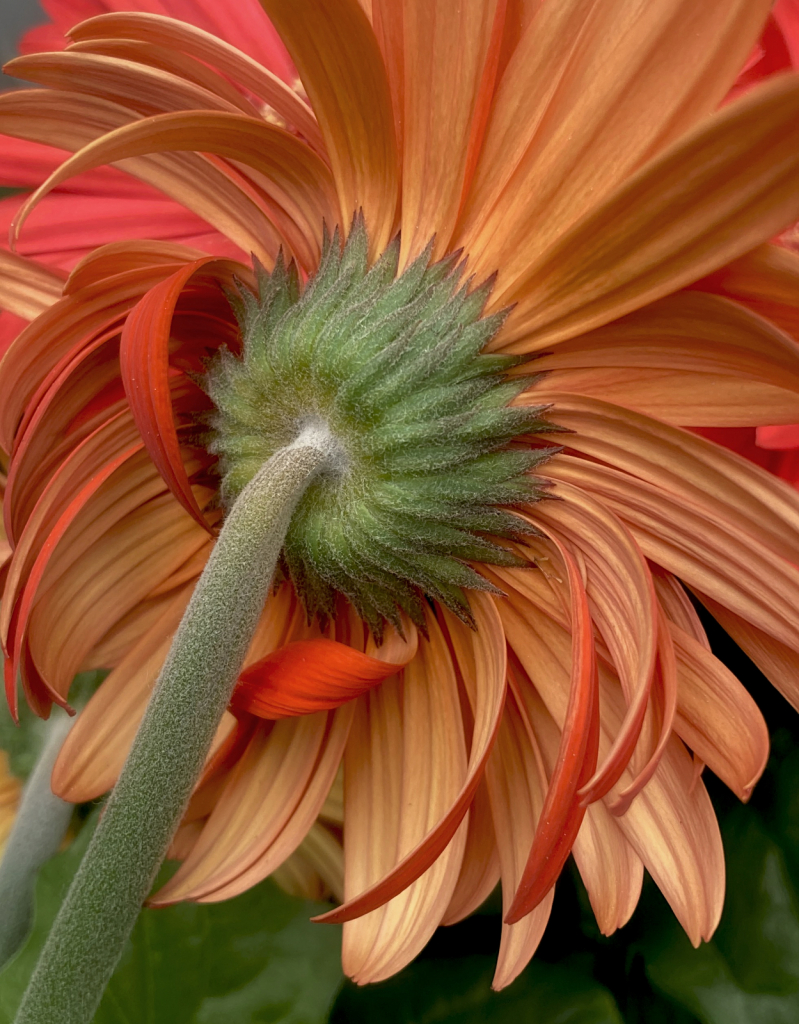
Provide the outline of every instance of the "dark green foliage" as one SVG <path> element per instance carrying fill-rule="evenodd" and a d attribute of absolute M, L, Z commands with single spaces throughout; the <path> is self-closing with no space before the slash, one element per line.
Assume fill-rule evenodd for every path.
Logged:
<path fill-rule="evenodd" d="M 518 445 L 516 438 L 553 429 L 542 420 L 542 408 L 509 408 L 508 403 L 530 385 L 530 379 L 506 377 L 518 359 L 481 353 L 503 322 L 504 313 L 481 317 L 492 282 L 475 289 L 462 280 L 457 254 L 431 265 L 429 248 L 398 278 L 399 241 L 395 241 L 370 269 L 367 262 L 368 240 L 362 218 L 357 218 L 343 248 L 338 233 L 326 241 L 318 273 L 302 290 L 295 269 L 279 260 L 272 275 L 259 271 L 259 298 L 244 289 L 231 299 L 242 330 L 244 351 L 240 359 L 225 350 L 211 366 L 205 385 L 216 407 L 210 449 L 220 456 L 223 501 L 229 506 L 265 461 L 309 424 L 323 421 L 346 453 L 345 465 L 311 485 L 294 515 L 283 553 L 283 566 L 312 615 L 331 616 L 337 591 L 346 595 L 377 635 L 386 619 L 398 623 L 399 608 L 423 625 L 423 595 L 437 599 L 470 622 L 466 590 L 492 588 L 468 563 L 518 564 L 518 560 L 497 538 L 516 539 L 532 530 L 512 509 L 541 497 L 541 486 L 530 474 L 554 449 Z"/>
<path fill-rule="evenodd" d="M 168 909 L 143 910 L 120 963 L 106 991 L 92 1024 L 320 1024 L 327 1019 L 329 1007 L 342 980 L 340 964 L 340 928 L 314 925 L 308 919 L 328 906 L 288 897 L 269 880 L 237 898 L 216 905 L 182 904 Z M 72 847 L 51 860 L 42 871 L 37 888 L 37 915 L 33 933 L 24 948 L 0 975 L 0 1024 L 10 1023 L 61 900 L 84 851 L 96 820 L 95 812 Z"/>

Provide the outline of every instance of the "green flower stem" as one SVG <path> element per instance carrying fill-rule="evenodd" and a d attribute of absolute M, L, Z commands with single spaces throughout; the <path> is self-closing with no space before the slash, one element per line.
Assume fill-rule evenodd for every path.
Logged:
<path fill-rule="evenodd" d="M 268 592 L 293 510 L 309 483 L 322 470 L 341 470 L 342 452 L 326 428 L 320 425 L 307 427 L 293 443 L 274 454 L 248 484 L 229 513 L 181 623 L 125 765 L 51 931 L 18 1012 L 15 1024 L 89 1024 L 157 873 L 198 778 L 221 717 L 227 706 Z"/>
<path fill-rule="evenodd" d="M 47 726 L 47 738 L 38 760 L 25 785 L 14 823 L 0 866 L 0 968 L 17 952 L 24 942 L 33 924 L 34 892 L 38 869 L 58 851 L 70 822 L 74 806 L 53 794 L 50 781 L 54 763 L 73 721 L 65 712 L 56 708 Z"/>

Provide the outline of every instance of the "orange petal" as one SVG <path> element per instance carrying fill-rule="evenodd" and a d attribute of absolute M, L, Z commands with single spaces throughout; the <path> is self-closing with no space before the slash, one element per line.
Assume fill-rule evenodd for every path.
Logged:
<path fill-rule="evenodd" d="M 708 652 L 712 649 L 701 621 L 682 584 L 674 576 L 662 570 L 653 574 L 653 580 L 659 603 L 670 623 L 677 626 L 681 632 L 690 636 Z"/>
<path fill-rule="evenodd" d="M 709 0 L 698 5 L 691 0 L 604 0 L 564 0 L 541 4 L 515 50 L 497 90 L 483 150 L 458 241 L 477 258 L 476 271 L 483 276 L 500 269 L 499 289 L 509 288 L 572 225 L 600 203 L 641 164 L 714 110 L 733 82 L 768 14 L 769 0 Z"/>
<path fill-rule="evenodd" d="M 756 703 L 743 685 L 713 654 L 672 622 L 670 628 L 676 649 L 679 681 L 675 730 L 699 758 L 734 791 L 740 799 L 746 801 L 765 768 L 769 752 L 768 728 Z"/>
<path fill-rule="evenodd" d="M 169 350 L 172 322 L 176 304 L 188 282 L 200 272 L 228 280 L 237 268 L 233 262 L 206 257 L 188 265 L 149 291 L 132 310 L 125 321 L 120 344 L 120 367 L 125 389 L 135 420 L 151 458 L 174 495 L 186 511 L 205 529 L 210 529 L 192 491 L 183 463 L 172 406 L 169 384 Z"/>
<path fill-rule="evenodd" d="M 553 770 L 526 867 L 510 909 L 504 918 L 511 925 L 537 906 L 553 886 L 568 856 L 585 812 L 578 800 L 578 790 L 585 785 L 596 769 L 599 734 L 599 712 L 596 689 L 597 669 L 591 616 L 587 597 L 578 566 L 569 549 L 549 526 L 545 527 L 566 566 L 570 589 L 572 646 L 570 676 L 570 690 L 557 762 Z"/>
<path fill-rule="evenodd" d="M 404 667 L 415 655 L 417 647 L 416 629 L 411 624 L 409 641 L 405 641 L 391 628 L 387 645 L 376 650 L 382 657 L 370 657 L 344 644 L 323 638 L 293 642 L 281 648 L 242 671 L 230 704 L 234 710 L 254 714 L 261 718 L 276 719 L 333 709 L 355 698 Z"/>
<path fill-rule="evenodd" d="M 357 0 L 307 0 L 300 7 L 292 0 L 262 0 L 262 5 L 279 33 L 297 67 L 324 136 L 338 192 L 342 223 L 347 226 L 358 209 L 363 210 L 368 228 L 372 255 L 379 254 L 386 247 L 393 227 L 398 187 L 398 166 L 392 109 L 386 73 L 372 28 Z"/>
<path fill-rule="evenodd" d="M 247 254 L 253 252 L 270 267 L 282 239 L 271 219 L 275 211 L 268 207 L 266 199 L 243 173 L 224 161 L 190 152 L 119 159 L 120 168 L 158 189 L 198 215 L 235 243 Z M 104 136 L 138 119 L 135 111 L 99 97 L 60 90 L 14 90 L 0 96 L 0 130 L 14 136 L 74 151 L 90 146 Z M 23 208 L 25 216 L 30 208 L 26 203 Z M 177 118 L 192 116 L 178 113 Z"/>
<path fill-rule="evenodd" d="M 744 303 L 776 324 L 795 339 L 799 337 L 799 301 L 796 296 L 799 289 L 799 255 L 781 246 L 768 244 L 760 246 L 697 283 L 695 287 L 720 293 Z"/>
<path fill-rule="evenodd" d="M 446 806 L 440 819 L 429 821 L 430 830 L 417 837 L 417 844 L 403 852 L 399 860 L 386 876 L 369 884 L 367 888 L 356 896 L 349 896 L 345 904 L 318 919 L 336 922 L 348 921 L 377 907 L 400 892 L 444 851 L 455 833 L 473 798 L 499 727 L 505 695 L 506 651 L 501 623 L 493 600 L 487 595 L 475 593 L 469 597 L 477 628 L 474 633 L 448 612 L 443 613 L 471 705 L 475 723 L 467 770 L 462 778 L 458 792 Z M 408 673 L 413 667 L 414 686 L 421 686 L 428 673 L 448 672 L 449 656 L 441 649 L 442 639 L 436 626 L 432 631 L 434 642 L 420 647 L 416 657 L 405 669 L 406 687 Z M 425 728 L 443 729 L 442 737 L 454 750 L 459 740 L 444 723 L 431 722 Z M 457 734 L 463 734 L 459 714 Z"/>
<path fill-rule="evenodd" d="M 78 803 L 96 799 L 113 786 L 123 765 L 176 630 L 192 592 L 192 587 L 185 587 L 165 604 L 161 616 L 105 680 L 80 713 L 62 748 L 54 767 L 52 779 L 53 791 L 67 801 Z"/>
<path fill-rule="evenodd" d="M 454 826 L 423 859 L 414 855 L 439 828 L 442 816 L 451 816 L 467 774 L 467 757 L 457 682 L 446 642 L 438 624 L 430 620 L 430 642 L 421 644 L 416 658 L 405 668 L 402 682 L 390 680 L 358 701 L 358 718 L 345 761 L 345 817 L 346 821 L 344 931 L 342 956 L 345 972 L 359 983 L 379 980 L 399 970 L 423 947 L 444 916 L 459 876 L 466 838 L 464 812 L 458 813 Z M 389 814 L 395 819 L 389 829 L 377 831 Z M 375 812 L 374 802 L 386 800 L 382 813 Z M 365 891 L 353 899 L 353 887 L 365 885 Z M 336 911 L 321 920 L 339 917 Z"/>
<path fill-rule="evenodd" d="M 538 947 L 550 915 L 554 894 L 554 887 L 533 910 L 514 924 L 509 924 L 506 919 L 524 872 L 542 810 L 547 782 L 534 733 L 514 694 L 515 684 L 508 697 L 496 745 L 486 767 L 486 778 L 501 868 L 504 917 L 497 965 L 492 987 L 499 990 L 511 983 L 525 967 Z M 519 680 L 515 672 L 511 677 L 514 684 Z"/>
<path fill-rule="evenodd" d="M 495 888 L 500 878 L 500 866 L 487 788 L 484 779 L 478 787 L 469 811 L 468 828 L 461 870 L 456 887 L 441 923 L 446 926 L 454 924 L 466 918 L 484 902 Z"/>
<path fill-rule="evenodd" d="M 695 773 L 694 763 L 680 741 L 672 737 L 651 780 L 630 806 L 625 815 L 614 820 L 664 894 L 694 944 L 710 936 L 718 922 L 724 895 L 724 861 L 720 834 L 708 795 Z M 500 606 L 510 642 L 526 660 L 525 669 L 558 726 L 565 720 L 566 701 L 561 677 L 568 673 L 571 639 L 567 630 L 541 615 L 535 617 L 536 632 L 531 631 L 518 611 Z M 605 756 L 622 722 L 626 708 L 621 686 L 599 661 L 600 704 L 600 751 Z M 526 688 L 517 690 L 520 700 L 527 700 Z M 622 779 L 633 780 L 629 767 Z M 535 721 L 535 706 L 530 706 L 530 718 Z"/>
<path fill-rule="evenodd" d="M 787 559 L 799 563 L 799 494 L 790 486 L 748 460 L 697 435 L 668 425 L 619 406 L 586 397 L 550 394 L 546 397 L 556 404 L 548 417 L 573 432 L 568 438 L 568 447 L 588 457 L 622 470 L 630 477 L 630 488 L 636 488 L 639 479 L 663 492 L 665 501 L 678 502 L 714 521 L 748 533 Z M 561 456 L 552 461 L 558 479 L 562 479 Z M 589 474 L 593 470 L 585 461 L 584 467 Z M 528 401 L 534 390 L 523 397 Z"/>
<path fill-rule="evenodd" d="M 497 344 L 510 351 L 533 352 L 602 325 L 704 276 L 769 238 L 799 217 L 799 192 L 794 188 L 799 165 L 799 76 L 777 76 L 721 110 L 649 162 L 528 266 L 510 288 L 499 288 L 492 297 L 492 304 L 518 303 Z"/>
<path fill-rule="evenodd" d="M 654 738 L 651 751 L 645 764 L 636 774 L 632 782 L 625 787 L 608 806 L 614 815 L 625 814 L 631 803 L 652 777 L 659 764 L 671 735 L 677 709 L 678 691 L 678 675 L 675 649 L 664 612 L 659 608 L 657 635 L 658 639 L 658 657 L 655 681 L 653 707 L 655 721 L 653 725 Z"/>
<path fill-rule="evenodd" d="M 69 36 L 77 42 L 106 41 L 110 38 L 138 40 L 185 53 L 217 69 L 256 95 L 289 124 L 294 126 L 319 152 L 324 152 L 324 144 L 316 121 L 307 104 L 279 78 L 246 54 L 219 38 L 197 27 L 159 15 L 137 11 L 110 13 L 86 20 L 70 30 Z"/>
<path fill-rule="evenodd" d="M 536 360 L 535 369 L 548 375 L 535 390 L 544 401 L 546 391 L 583 394 L 625 406 L 673 424 L 737 426 L 799 418 L 799 363 L 794 340 L 741 305 L 702 292 L 688 291 L 672 295 L 587 334 L 558 345 L 555 351 Z"/>
<path fill-rule="evenodd" d="M 119 103 L 147 116 L 168 111 L 188 109 L 237 110 L 233 104 L 205 88 L 176 75 L 157 68 L 114 57 L 71 50 L 23 55 L 9 62 L 9 71 L 17 77 L 52 88 L 103 96 L 107 100 Z"/>
<path fill-rule="evenodd" d="M 553 475 L 578 484 L 599 497 L 625 521 L 646 556 L 683 580 L 689 586 L 703 592 L 782 643 L 799 651 L 799 630 L 794 611 L 799 604 L 799 572 L 794 565 L 780 558 L 760 541 L 757 531 L 738 528 L 732 523 L 725 507 L 706 513 L 670 494 L 625 474 L 580 460 L 559 456 Z"/>
<path fill-rule="evenodd" d="M 306 840 L 323 805 L 340 765 L 352 722 L 355 706 L 349 705 L 328 716 L 329 727 L 309 782 L 295 803 L 289 818 L 283 822 L 276 835 L 277 821 L 259 811 L 259 818 L 241 839 L 237 860 L 233 855 L 215 871 L 207 859 L 202 866 L 195 865 L 193 890 L 189 866 L 181 877 L 179 889 L 170 889 L 171 882 L 153 897 L 152 905 L 164 905 L 180 899 L 196 899 L 200 902 L 216 902 L 236 896 L 264 879 L 283 863 Z M 197 853 L 218 839 L 216 813 L 212 813 L 205 827 L 210 831 L 198 844 Z M 219 797 L 220 805 L 240 799 L 242 794 L 229 785 Z M 253 834 L 257 829 L 259 833 L 257 844 L 252 842 Z M 253 850 L 261 847 L 261 852 L 253 859 Z"/>
<path fill-rule="evenodd" d="M 587 593 L 591 607 L 591 616 L 608 648 L 615 669 L 619 676 L 630 709 L 609 755 L 579 794 L 585 805 L 606 795 L 618 781 L 633 752 L 641 732 L 655 671 L 657 633 L 657 608 L 651 575 L 642 554 L 621 521 L 583 490 L 557 484 L 552 495 L 562 500 L 555 504 L 542 502 L 532 510 L 531 521 L 542 521 L 567 539 L 572 549 L 579 551 L 585 567 Z"/>
<path fill-rule="evenodd" d="M 628 921 L 639 900 L 643 879 L 643 864 L 623 835 L 611 814 L 599 800 L 589 806 L 573 846 L 573 854 L 601 932 L 608 936 Z M 560 739 L 560 731 L 528 679 L 520 682 L 525 713 L 534 730 L 546 771 L 550 774 L 556 762 Z"/>
<path fill-rule="evenodd" d="M 45 267 L 35 261 L 0 249 L 0 308 L 7 310 L 26 320 L 32 320 L 61 297 L 66 276 L 63 272 Z"/>
<path fill-rule="evenodd" d="M 404 144 L 402 186 L 402 240 L 401 267 L 416 258 L 435 235 L 434 256 L 441 257 L 450 250 L 451 236 L 480 144 L 490 106 L 504 21 L 505 3 L 495 0 L 478 0 L 454 6 L 446 0 L 415 0 L 402 7 L 404 50 Z"/>
<path fill-rule="evenodd" d="M 322 222 L 335 220 L 335 197 L 328 168 L 309 147 L 281 128 L 241 114 L 200 110 L 162 114 L 120 127 L 83 147 L 57 170 L 30 196 L 17 215 L 14 230 L 17 238 L 28 214 L 47 193 L 72 176 L 105 164 L 179 150 L 199 150 L 242 163 L 258 172 L 258 181 L 273 204 L 283 209 L 299 230 L 290 239 L 299 243 L 303 264 L 307 266 L 320 251 Z M 185 203 L 186 194 L 176 197 Z"/>
<path fill-rule="evenodd" d="M 795 709 L 799 710 L 799 645 L 790 645 L 782 642 L 718 602 L 697 591 L 697 596 L 734 640 Z"/>

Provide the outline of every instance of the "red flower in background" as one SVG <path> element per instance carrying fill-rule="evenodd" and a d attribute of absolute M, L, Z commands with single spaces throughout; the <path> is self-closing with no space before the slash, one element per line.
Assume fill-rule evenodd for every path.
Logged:
<path fill-rule="evenodd" d="M 61 280 L 87 254 L 101 245 L 123 238 L 141 238 L 185 244 L 212 255 L 245 258 L 249 255 L 207 221 L 153 187 L 117 169 L 108 166 L 79 175 L 48 195 L 30 220 L 18 251 L 56 271 Z M 51 20 L 26 32 L 19 45 L 21 54 L 63 50 L 69 42 L 65 33 L 78 21 L 117 10 L 132 10 L 176 17 L 210 33 L 242 51 L 290 87 L 297 82 L 297 74 L 285 48 L 257 0 L 238 0 L 230 6 L 210 0 L 79 0 L 44 0 L 42 5 Z M 24 189 L 24 194 L 0 199 L 0 247 L 7 250 L 9 229 L 27 193 L 42 183 L 71 154 L 51 146 L 0 135 L 3 158 L 0 168 L 0 188 Z M 4 351 L 27 321 L 7 311 L 0 311 L 0 354 Z M 54 287 L 53 301 L 60 294 Z M 42 84 L 56 85 L 55 79 Z"/>

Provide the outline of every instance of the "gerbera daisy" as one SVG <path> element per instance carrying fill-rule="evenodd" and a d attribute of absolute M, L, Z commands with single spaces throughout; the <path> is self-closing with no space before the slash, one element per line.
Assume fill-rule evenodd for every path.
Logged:
<path fill-rule="evenodd" d="M 6 514 L 14 551 L 1 610 L 12 708 L 17 675 L 38 712 L 66 702 L 74 672 L 96 665 L 114 669 L 74 726 L 54 773 L 54 788 L 68 800 L 92 799 L 113 785 L 199 573 L 213 551 L 218 524 L 268 460 L 309 429 L 332 437 L 341 459 L 307 490 L 287 531 L 279 577 L 249 647 L 246 665 L 172 849 L 184 865 L 152 902 L 226 899 L 274 871 L 298 845 L 335 893 L 340 837 L 344 838 L 343 904 L 326 918 L 344 922 L 344 967 L 359 982 L 382 979 L 408 963 L 438 926 L 469 914 L 501 878 L 506 912 L 495 985 L 507 985 L 534 953 L 548 918 L 555 879 L 572 851 L 603 933 L 630 918 L 647 867 L 695 944 L 712 934 L 722 907 L 724 872 L 720 836 L 700 774 L 705 763 L 745 800 L 764 767 L 769 743 L 761 714 L 743 686 L 713 657 L 688 592 L 704 603 L 794 705 L 799 637 L 799 495 L 766 472 L 685 429 L 799 420 L 795 254 L 764 243 L 799 217 L 799 78 L 778 75 L 717 112 L 770 12 L 766 0 L 573 0 L 538 4 L 383 2 L 266 0 L 264 5 L 298 69 L 309 103 L 238 50 L 199 29 L 154 14 L 106 14 L 76 27 L 68 51 L 21 57 L 10 70 L 47 87 L 0 98 L 0 131 L 76 152 L 18 211 L 16 235 L 37 203 L 74 176 L 111 162 L 199 214 L 260 263 L 253 266 L 162 241 L 114 241 L 86 257 L 63 282 L 21 256 L 7 255 L 1 297 L 13 313 L 42 312 L 11 347 L 0 370 L 0 441 L 12 453 Z"/>

